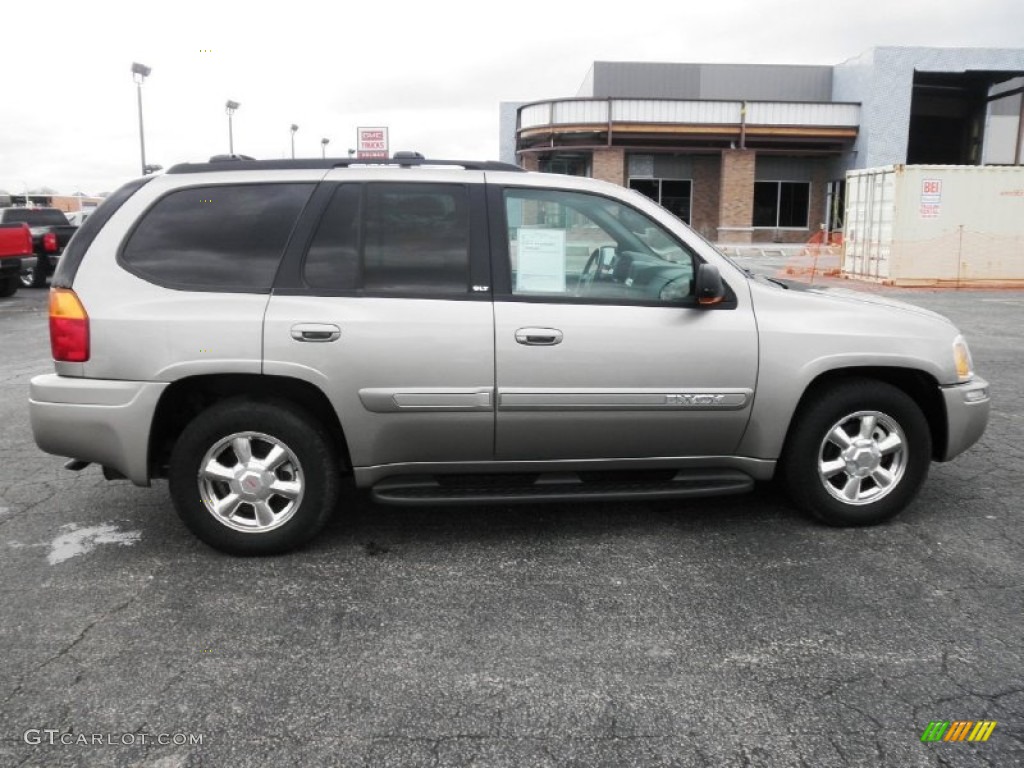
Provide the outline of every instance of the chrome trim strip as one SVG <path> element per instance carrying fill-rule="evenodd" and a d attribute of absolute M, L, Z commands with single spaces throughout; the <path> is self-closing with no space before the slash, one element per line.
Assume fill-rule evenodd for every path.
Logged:
<path fill-rule="evenodd" d="M 366 410 L 377 413 L 418 412 L 439 412 L 493 411 L 493 390 L 489 388 L 463 389 L 453 388 L 365 388 L 358 391 L 359 397 Z"/>
<path fill-rule="evenodd" d="M 720 410 L 739 410 L 745 408 L 753 391 L 748 389 L 583 389 L 577 390 L 555 389 L 541 391 L 521 389 L 500 389 L 498 396 L 498 411 L 579 410 L 648 411 L 671 411 L 683 409 L 689 411 Z"/>

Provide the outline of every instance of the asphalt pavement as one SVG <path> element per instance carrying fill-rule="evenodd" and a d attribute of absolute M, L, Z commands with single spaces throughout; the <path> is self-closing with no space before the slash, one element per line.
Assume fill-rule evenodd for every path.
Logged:
<path fill-rule="evenodd" d="M 34 446 L 26 406 L 29 377 L 50 371 L 45 291 L 28 290 L 0 303 L 0 766 L 516 766 L 1024 766 L 1024 292 L 885 291 L 950 316 L 969 338 L 977 368 L 993 385 L 993 417 L 983 442 L 952 463 L 934 466 L 918 501 L 892 523 L 871 529 L 833 530 L 805 520 L 770 486 L 751 496 L 671 502 L 407 509 L 376 506 L 361 492 L 346 491 L 341 513 L 310 548 L 271 559 L 233 559 L 199 544 L 176 518 L 163 481 L 149 489 L 104 480 L 96 466 L 75 474 Z M 996 721 L 986 742 L 921 742 L 931 721 Z"/>

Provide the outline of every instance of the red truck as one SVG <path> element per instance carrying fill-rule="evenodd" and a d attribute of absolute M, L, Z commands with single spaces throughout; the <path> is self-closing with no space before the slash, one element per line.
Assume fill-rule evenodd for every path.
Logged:
<path fill-rule="evenodd" d="M 20 276 L 22 267 L 21 256 L 33 256 L 33 240 L 31 231 L 27 223 L 20 223 L 0 224 L 0 297 L 9 297 L 16 292 L 20 283 Z"/>
<path fill-rule="evenodd" d="M 33 243 L 33 252 L 35 257 L 23 260 L 21 272 L 21 283 L 23 287 L 42 287 L 46 285 L 47 279 L 54 271 L 58 260 L 65 247 L 78 227 L 71 225 L 63 212 L 55 208 L 29 207 L 0 207 L 0 224 L 13 223 L 25 223 L 30 227 Z"/>

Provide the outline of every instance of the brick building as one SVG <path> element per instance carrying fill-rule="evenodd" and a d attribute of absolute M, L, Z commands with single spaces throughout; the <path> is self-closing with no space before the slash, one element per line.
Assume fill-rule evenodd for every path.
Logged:
<path fill-rule="evenodd" d="M 1024 139 L 1024 49 L 885 48 L 874 49 L 835 66 L 595 62 L 575 97 L 501 105 L 501 158 L 532 170 L 591 176 L 634 188 L 661 203 L 708 238 L 722 242 L 803 242 L 822 227 L 840 228 L 846 170 L 905 163 L 976 164 L 1020 164 Z"/>

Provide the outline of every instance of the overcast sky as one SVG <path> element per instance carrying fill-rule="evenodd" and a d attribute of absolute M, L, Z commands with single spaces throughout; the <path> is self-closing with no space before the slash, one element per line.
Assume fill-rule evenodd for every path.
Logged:
<path fill-rule="evenodd" d="M 320 156 L 320 138 L 330 138 L 329 153 L 342 156 L 354 145 L 356 126 L 389 125 L 392 151 L 412 148 L 430 157 L 497 159 L 499 102 L 574 96 L 594 60 L 835 64 L 876 45 L 1024 47 L 1024 0 L 729 0 L 720 3 L 683 0 L 608 2 L 554 0 L 544 3 L 437 0 L 429 2 L 284 2 L 49 0 L 45 3 L 5 2 L 2 20 L 5 71 L 0 88 L 0 190 L 11 192 L 48 186 L 64 193 L 109 191 L 140 172 L 136 92 L 130 70 L 133 60 L 153 67 L 143 89 L 147 162 L 167 166 L 228 151 L 226 99 L 241 102 L 234 119 L 235 151 L 261 158 L 290 157 L 290 124 L 297 123 L 296 155 Z"/>

